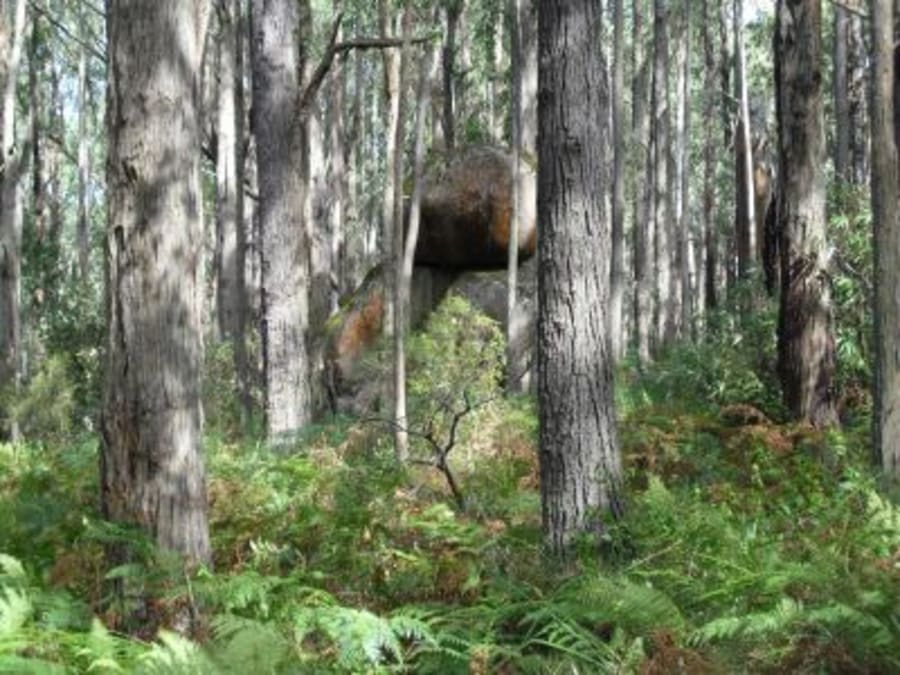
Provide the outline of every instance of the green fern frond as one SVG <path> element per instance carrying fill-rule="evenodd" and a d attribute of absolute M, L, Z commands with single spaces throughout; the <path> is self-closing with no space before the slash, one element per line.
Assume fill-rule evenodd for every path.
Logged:
<path fill-rule="evenodd" d="M 212 620 L 212 628 L 215 639 L 215 660 L 224 672 L 239 673 L 258 673 L 281 672 L 281 668 L 289 659 L 292 652 L 290 642 L 274 625 L 230 615 L 219 615 Z"/>
<path fill-rule="evenodd" d="M 30 596 L 26 591 L 22 591 L 12 588 L 4 588 L 0 594 L 0 653 L 8 652 L 8 645 L 14 641 L 33 614 L 33 606 Z"/>
<path fill-rule="evenodd" d="M 189 640 L 177 634 L 162 630 L 159 635 L 159 642 L 153 644 L 148 652 L 140 657 L 136 671 L 137 675 L 218 675 L 219 671 L 197 645 Z"/>
<path fill-rule="evenodd" d="M 18 559 L 6 554 L 0 553 L 0 570 L 2 570 L 2 576 L 12 579 L 24 579 L 26 575 L 24 567 Z"/>

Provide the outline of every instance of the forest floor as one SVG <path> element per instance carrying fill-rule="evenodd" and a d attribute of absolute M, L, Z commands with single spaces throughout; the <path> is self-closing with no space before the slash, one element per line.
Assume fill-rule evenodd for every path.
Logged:
<path fill-rule="evenodd" d="M 703 390 L 660 373 L 671 361 L 646 376 L 624 371 L 619 388 L 620 436 L 628 477 L 627 516 L 607 529 L 600 554 L 587 540 L 565 564 L 545 556 L 541 545 L 535 414 L 529 399 L 506 401 L 477 418 L 452 456 L 468 509 L 458 513 L 440 474 L 424 466 L 407 471 L 395 463 L 386 432 L 373 424 L 343 419 L 315 428 L 290 452 L 273 453 L 260 443 L 232 442 L 211 434 L 206 445 L 214 568 L 189 575 L 145 541 L 140 558 L 105 576 L 102 552 L 111 541 L 141 542 L 138 535 L 101 523 L 98 508 L 96 441 L 0 447 L 0 672 L 308 673 L 337 672 L 493 673 L 694 673 L 783 672 L 900 673 L 900 508 L 868 468 L 868 418 L 865 405 L 848 413 L 843 429 L 824 432 L 776 421 L 750 403 L 713 404 L 699 398 Z M 187 606 L 197 619 L 190 640 L 168 631 Z M 136 592 L 123 605 L 107 603 L 110 575 Z"/>

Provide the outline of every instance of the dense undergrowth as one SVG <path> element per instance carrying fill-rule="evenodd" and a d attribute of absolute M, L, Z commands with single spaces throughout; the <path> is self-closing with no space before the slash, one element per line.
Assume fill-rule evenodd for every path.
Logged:
<path fill-rule="evenodd" d="M 470 418 L 450 459 L 465 496 L 466 513 L 458 512 L 441 474 L 426 466 L 403 469 L 394 462 L 387 430 L 370 421 L 338 420 L 312 430 L 290 451 L 272 452 L 259 442 L 231 440 L 228 433 L 210 431 L 207 442 L 211 529 L 215 554 L 214 568 L 189 574 L 145 542 L 142 559 L 108 573 L 102 566 L 103 546 L 122 537 L 139 544 L 139 535 L 103 524 L 97 511 L 96 442 L 90 437 L 0 448 L 0 672 L 277 673 L 372 672 L 461 673 L 707 673 L 768 672 L 889 673 L 900 669 L 900 509 L 869 470 L 866 402 L 847 413 L 845 428 L 824 433 L 784 423 L 769 378 L 771 349 L 751 337 L 722 337 L 675 350 L 642 375 L 626 363 L 619 386 L 620 436 L 628 470 L 628 516 L 606 533 L 602 557 L 587 543 L 565 564 L 546 557 L 541 548 L 535 414 L 531 401 L 493 396 L 489 364 L 472 356 L 497 352 L 495 333 L 456 304 L 432 327 L 431 338 L 414 341 L 411 360 L 433 378 L 467 377 L 464 368 L 444 369 L 434 359 L 455 359 L 480 373 L 471 396 L 485 402 Z M 435 430 L 453 404 L 424 378 L 412 385 L 413 406 Z M 147 591 L 116 605 L 108 602 L 110 576 Z M 190 639 L 171 631 L 186 608 L 200 618 Z M 480 334 L 477 351 L 459 354 L 458 330 Z"/>

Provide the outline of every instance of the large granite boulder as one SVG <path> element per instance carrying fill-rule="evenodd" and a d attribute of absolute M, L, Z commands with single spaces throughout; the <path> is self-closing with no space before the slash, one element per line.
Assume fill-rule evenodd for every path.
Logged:
<path fill-rule="evenodd" d="M 506 273 L 510 227 L 513 165 L 510 154 L 495 147 L 470 147 L 442 166 L 431 171 L 426 178 L 411 294 L 411 325 L 419 327 L 448 292 L 460 295 L 503 325 L 506 320 Z M 386 393 L 361 366 L 365 353 L 376 343 L 383 333 L 388 285 L 384 266 L 376 266 L 328 324 L 318 342 L 328 406 L 334 412 L 366 413 L 376 407 L 379 397 Z M 514 318 L 513 367 L 508 375 L 527 387 L 534 333 L 535 264 L 532 260 L 536 245 L 535 212 L 535 173 L 524 163 L 521 200 L 523 215 L 519 232 L 519 310 Z"/>
<path fill-rule="evenodd" d="M 421 221 L 415 259 L 417 265 L 464 271 L 505 269 L 507 262 L 512 204 L 513 161 L 510 154 L 498 148 L 478 146 L 465 149 L 448 163 L 432 169 L 426 177 L 421 208 Z M 533 256 L 536 246 L 535 207 L 535 172 L 523 161 L 520 203 L 522 212 L 518 232 L 519 257 L 523 260 Z"/>

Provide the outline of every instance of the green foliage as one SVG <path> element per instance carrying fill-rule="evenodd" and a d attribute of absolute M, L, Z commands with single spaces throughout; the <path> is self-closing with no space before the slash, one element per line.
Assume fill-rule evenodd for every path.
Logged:
<path fill-rule="evenodd" d="M 408 405 L 410 424 L 415 433 L 412 439 L 414 450 L 427 457 L 436 451 L 415 434 L 429 434 L 442 445 L 449 443 L 455 417 L 465 414 L 458 429 L 457 444 L 464 446 L 471 441 L 470 431 L 487 412 L 485 405 L 500 397 L 505 350 L 503 337 L 496 322 L 476 309 L 462 297 L 450 295 L 429 318 L 426 328 L 410 337 L 408 345 Z"/>
<path fill-rule="evenodd" d="M 871 214 L 868 188 L 863 186 L 833 185 L 828 193 L 828 236 L 834 247 L 831 268 L 836 334 L 836 351 L 841 390 L 855 385 L 867 388 L 871 382 L 872 344 L 873 327 L 871 310 L 873 269 Z"/>
<path fill-rule="evenodd" d="M 53 356 L 42 363 L 38 372 L 16 393 L 8 390 L 4 393 L 5 403 L 0 406 L 0 410 L 7 410 L 8 420 L 1 424 L 5 426 L 11 421 L 16 422 L 22 434 L 30 439 L 48 441 L 61 441 L 72 431 L 76 401 L 76 388 L 70 377 L 63 357 Z"/>
<path fill-rule="evenodd" d="M 731 311 L 723 311 L 708 317 L 708 330 L 702 341 L 679 343 L 667 351 L 652 368 L 638 375 L 634 387 L 619 387 L 619 401 L 626 411 L 646 403 L 674 402 L 687 409 L 748 403 L 776 419 L 783 418 L 783 408 L 780 401 L 780 387 L 775 373 L 777 308 L 774 302 L 752 297 L 755 287 L 749 284 L 737 290 L 732 300 L 734 306 Z M 753 312 L 739 320 L 740 307 L 756 304 Z"/>
<path fill-rule="evenodd" d="M 896 601 L 900 512 L 867 471 L 867 433 L 862 427 L 825 434 L 765 422 L 722 421 L 714 404 L 752 401 L 741 382 L 763 362 L 754 324 L 723 324 L 690 356 L 693 372 L 677 363 L 691 351 L 674 351 L 639 378 L 624 380 L 621 437 L 631 489 L 626 518 L 606 535 L 614 557 L 599 562 L 592 550 L 564 563 L 545 557 L 540 530 L 534 402 L 528 398 L 498 399 L 477 411 L 477 422 L 463 432 L 456 466 L 469 498 L 465 514 L 448 507 L 439 477 L 399 467 L 383 432 L 374 425 L 343 420 L 310 429 L 288 454 L 255 442 L 229 443 L 226 434 L 211 435 L 206 446 L 214 568 L 186 578 L 179 564 L 134 530 L 102 523 L 96 512 L 96 444 L 0 445 L 0 672 L 274 673 L 665 672 L 700 672 L 892 672 L 899 668 L 900 621 Z M 495 396 L 502 354 L 494 326 L 455 299 L 415 342 L 415 409 L 441 423 L 440 396 Z M 129 605 L 106 605 L 104 581 L 114 577 L 159 599 L 146 625 L 130 625 L 143 639 L 120 634 Z M 190 601 L 200 608 L 208 625 L 189 639 L 172 634 L 171 611 Z M 141 554 L 111 572 L 102 565 L 102 548 L 118 542 Z M 717 376 L 728 384 L 716 391 Z"/>

